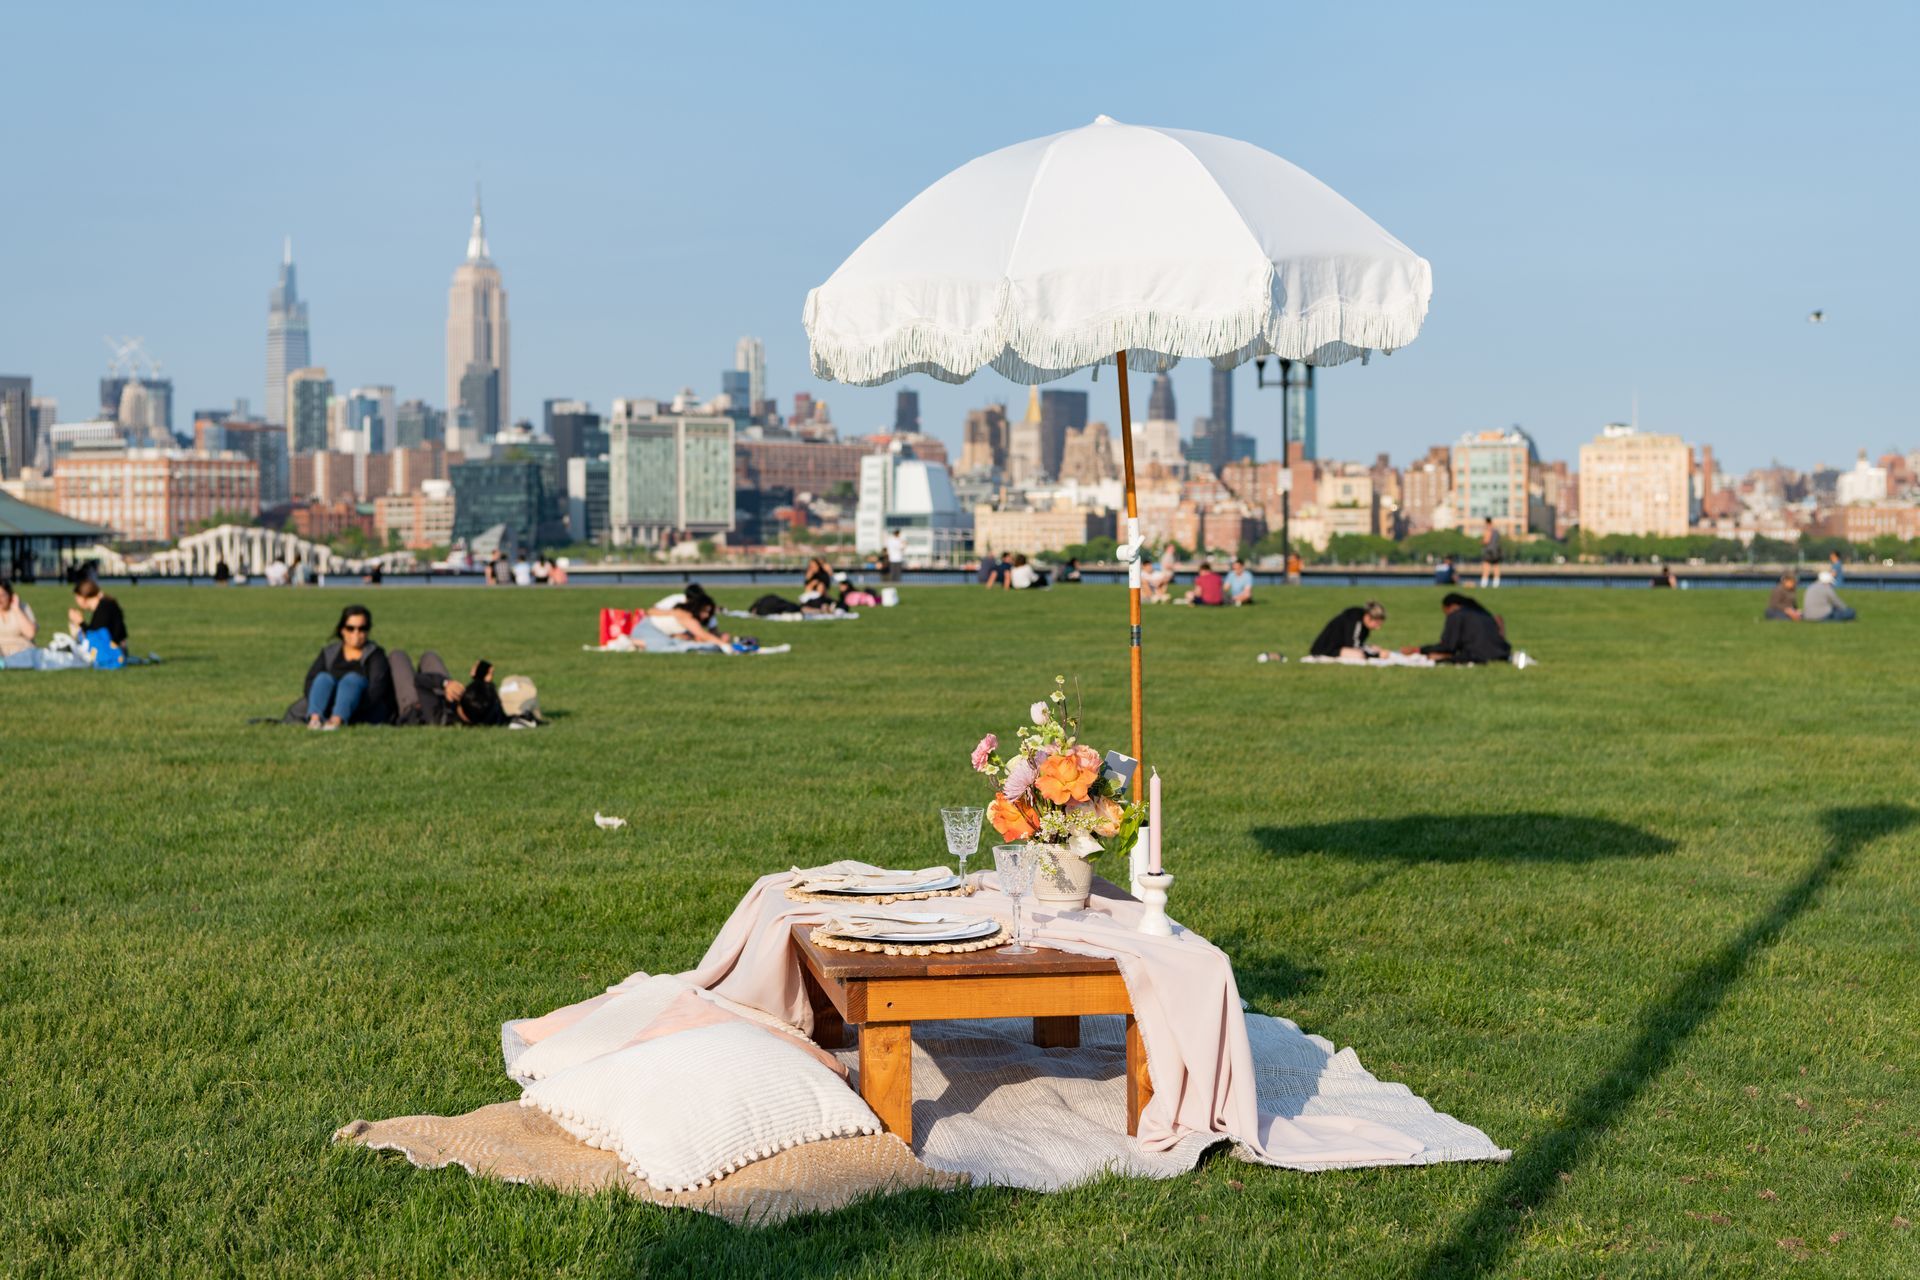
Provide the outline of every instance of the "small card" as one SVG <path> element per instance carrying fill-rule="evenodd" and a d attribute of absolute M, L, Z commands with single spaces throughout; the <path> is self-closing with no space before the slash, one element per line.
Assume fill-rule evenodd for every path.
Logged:
<path fill-rule="evenodd" d="M 1106 754 L 1102 776 L 1112 781 L 1119 793 L 1125 793 L 1138 766 L 1138 761 L 1117 751 L 1110 751 Z"/>

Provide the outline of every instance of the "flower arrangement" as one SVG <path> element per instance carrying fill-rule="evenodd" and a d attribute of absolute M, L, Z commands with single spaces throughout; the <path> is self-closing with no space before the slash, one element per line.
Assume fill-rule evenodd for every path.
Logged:
<path fill-rule="evenodd" d="M 997 735 L 985 735 L 971 753 L 972 768 L 997 782 L 997 792 L 987 809 L 987 818 L 1003 840 L 1033 842 L 1092 860 L 1107 851 L 1128 849 L 1146 813 L 1145 806 L 1128 802 L 1116 777 L 1105 772 L 1103 753 L 1079 741 L 1079 719 L 1066 708 L 1065 677 L 1055 676 L 1056 689 L 1029 709 L 1030 723 L 1017 730 L 1018 751 L 1003 759 Z"/>

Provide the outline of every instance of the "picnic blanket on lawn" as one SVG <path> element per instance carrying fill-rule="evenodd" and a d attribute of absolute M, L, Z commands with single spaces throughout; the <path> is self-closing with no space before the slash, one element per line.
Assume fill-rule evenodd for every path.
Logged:
<path fill-rule="evenodd" d="M 722 611 L 725 616 L 744 620 L 778 622 L 823 622 L 857 620 L 861 615 L 856 611 L 822 612 L 791 612 L 767 615 L 760 615 L 744 610 L 727 609 Z"/>
<path fill-rule="evenodd" d="M 1375 1079 L 1354 1055 L 1284 1019 L 1244 1013 L 1225 953 L 1183 928 L 1167 939 L 1137 933 L 1139 903 L 1096 897 L 1085 912 L 1036 913 L 1035 943 L 1083 954 L 1110 955 L 1122 966 L 1157 1089 L 1141 1117 L 1139 1140 L 1126 1136 L 1124 1023 L 1119 1018 L 1082 1018 L 1082 1044 L 1074 1049 L 1038 1049 L 1026 1019 L 917 1023 L 914 1037 L 915 1151 L 888 1152 L 872 1138 L 837 1138 L 796 1147 L 783 1156 L 840 1160 L 854 1142 L 870 1144 L 849 1173 L 805 1186 L 780 1185 L 771 1161 L 755 1162 L 700 1191 L 663 1197 L 594 1152 L 582 1156 L 540 1124 L 491 1106 L 461 1117 L 413 1117 L 344 1126 L 336 1140 L 403 1151 L 420 1166 L 458 1163 L 481 1175 L 588 1190 L 615 1184 L 660 1203 L 682 1204 L 736 1220 L 771 1221 L 798 1212 L 835 1207 L 863 1191 L 952 1184 L 954 1175 L 1047 1191 L 1077 1185 L 1108 1171 L 1164 1178 L 1192 1169 L 1206 1150 L 1225 1143 L 1240 1160 L 1310 1170 L 1509 1158 L 1484 1133 L 1435 1110 L 1404 1086 Z M 678 976 L 691 985 L 808 1031 L 812 1012 L 789 937 L 792 924 L 824 921 L 834 905 L 786 900 L 790 872 L 761 878 L 735 911 L 697 968 Z M 590 1016 L 602 996 L 500 1029 L 508 1073 L 533 1035 L 549 1035 Z M 940 899 L 941 910 L 1010 918 L 1010 903 L 989 878 L 972 898 Z M 858 1049 L 844 1047 L 837 1055 L 857 1075 Z M 637 973 L 608 990 L 616 993 L 648 977 Z M 849 861 L 837 869 L 873 870 Z"/>
<path fill-rule="evenodd" d="M 1424 654 L 1402 654 L 1396 651 L 1387 651 L 1377 658 L 1350 656 L 1307 656 L 1300 659 L 1302 664 L 1331 664 L 1356 666 L 1433 668 L 1443 665 Z"/>
<path fill-rule="evenodd" d="M 632 644 L 617 644 L 603 645 L 582 645 L 583 651 L 606 653 L 619 653 L 657 655 L 680 654 L 705 654 L 711 656 L 744 657 L 749 656 L 768 656 L 790 652 L 791 645 L 764 646 L 750 651 L 738 652 L 731 649 L 712 646 L 695 646 L 673 649 L 642 649 Z"/>

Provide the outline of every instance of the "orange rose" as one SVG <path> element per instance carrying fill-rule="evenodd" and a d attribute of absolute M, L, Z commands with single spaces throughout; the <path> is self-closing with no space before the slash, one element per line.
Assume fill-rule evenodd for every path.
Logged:
<path fill-rule="evenodd" d="M 1089 790 L 1099 776 L 1096 770 L 1084 767 L 1073 755 L 1061 753 L 1051 756 L 1039 771 L 1036 785 L 1043 797 L 1056 804 L 1063 805 L 1087 799 Z"/>
<path fill-rule="evenodd" d="M 1003 796 L 997 794 L 986 811 L 989 821 L 1005 842 L 1014 842 L 1026 839 L 1036 833 L 1037 824 L 1030 812 Z"/>

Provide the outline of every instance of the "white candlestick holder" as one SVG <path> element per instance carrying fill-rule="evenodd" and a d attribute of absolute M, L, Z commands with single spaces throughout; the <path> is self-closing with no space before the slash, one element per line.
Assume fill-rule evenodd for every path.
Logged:
<path fill-rule="evenodd" d="M 1139 897 L 1146 906 L 1139 923 L 1137 931 L 1154 936 L 1171 936 L 1174 930 L 1166 912 L 1168 892 L 1174 878 L 1169 874 L 1163 873 L 1144 873 L 1138 877 Z"/>

